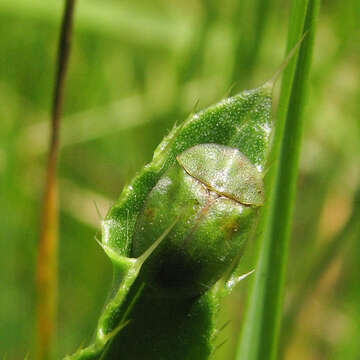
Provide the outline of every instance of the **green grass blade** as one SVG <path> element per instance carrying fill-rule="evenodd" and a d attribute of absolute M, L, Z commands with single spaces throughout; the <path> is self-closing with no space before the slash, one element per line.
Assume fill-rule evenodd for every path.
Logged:
<path fill-rule="evenodd" d="M 302 130 L 303 113 L 306 97 L 306 91 L 312 55 L 312 50 L 315 33 L 315 23 L 319 8 L 319 0 L 313 0 L 307 1 L 299 0 L 293 1 L 290 19 L 287 50 L 292 49 L 304 32 L 309 31 L 302 44 L 297 58 L 292 59 L 284 73 L 279 108 L 272 158 L 280 159 L 272 168 L 268 185 L 273 188 L 270 197 L 269 206 L 265 215 L 263 237 L 256 268 L 255 278 L 250 296 L 243 330 L 239 345 L 237 356 L 237 360 L 275 359 L 279 334 L 281 314 L 288 241 L 294 204 Z"/>

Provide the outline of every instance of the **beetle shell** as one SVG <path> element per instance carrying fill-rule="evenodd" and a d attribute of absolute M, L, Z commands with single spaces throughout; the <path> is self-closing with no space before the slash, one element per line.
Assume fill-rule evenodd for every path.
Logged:
<path fill-rule="evenodd" d="M 193 147 L 185 151 L 177 157 L 177 162 L 166 171 L 149 194 L 135 226 L 132 253 L 132 257 L 138 257 L 177 220 L 175 225 L 163 241 L 144 264 L 140 275 L 150 288 L 150 294 L 161 297 L 176 297 L 189 298 L 199 295 L 208 289 L 223 275 L 239 253 L 250 234 L 256 219 L 257 209 L 263 202 L 263 183 L 261 175 L 245 156 L 236 149 L 215 144 L 202 144 Z"/>
<path fill-rule="evenodd" d="M 213 190 L 219 194 L 229 197 L 243 204 L 258 206 L 263 205 L 264 199 L 264 189 L 262 175 L 252 163 L 237 149 L 216 144 L 202 144 L 193 147 L 185 151 L 177 157 L 177 160 L 187 173 L 206 185 L 209 189 Z"/>

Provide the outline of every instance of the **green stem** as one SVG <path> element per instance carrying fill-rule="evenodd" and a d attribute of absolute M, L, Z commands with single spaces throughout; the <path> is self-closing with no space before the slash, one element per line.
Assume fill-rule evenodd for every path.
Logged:
<path fill-rule="evenodd" d="M 294 205 L 303 122 L 303 114 L 306 98 L 307 87 L 312 55 L 312 50 L 315 33 L 315 23 L 319 8 L 319 0 L 295 0 L 293 2 L 289 25 L 288 42 L 287 51 L 291 49 L 306 31 L 309 31 L 300 48 L 298 57 L 290 61 L 283 78 L 272 158 L 280 158 L 271 170 L 268 188 L 272 187 L 274 191 L 270 192 L 269 206 L 265 212 L 266 217 L 262 224 L 264 228 L 263 237 L 258 259 L 253 286 L 251 291 L 243 330 L 236 359 L 246 360 L 265 359 L 272 359 L 276 358 L 281 315 L 288 242 Z"/>

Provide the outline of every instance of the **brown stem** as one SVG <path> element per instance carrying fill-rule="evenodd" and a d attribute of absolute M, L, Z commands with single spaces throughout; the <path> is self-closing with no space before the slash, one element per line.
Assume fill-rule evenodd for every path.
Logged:
<path fill-rule="evenodd" d="M 51 133 L 47 163 L 45 188 L 43 202 L 43 206 L 41 218 L 41 232 L 39 242 L 36 279 L 37 291 L 37 316 L 36 321 L 37 359 L 43 360 L 51 358 L 55 334 L 57 313 L 57 258 L 58 236 L 58 206 L 57 163 L 59 144 L 59 130 L 63 104 L 65 83 L 70 49 L 75 0 L 66 0 L 64 13 L 61 28 L 57 59 L 57 72 L 53 98 L 51 120 Z"/>

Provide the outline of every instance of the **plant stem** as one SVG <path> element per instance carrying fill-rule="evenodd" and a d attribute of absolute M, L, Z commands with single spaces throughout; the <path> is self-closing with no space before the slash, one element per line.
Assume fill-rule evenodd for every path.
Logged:
<path fill-rule="evenodd" d="M 249 298 L 247 313 L 236 359 L 247 360 L 274 359 L 276 358 L 282 308 L 288 242 L 295 198 L 298 164 L 301 142 L 303 114 L 315 32 L 315 23 L 319 8 L 319 0 L 293 0 L 289 26 L 287 52 L 291 50 L 305 32 L 309 31 L 302 43 L 297 58 L 292 59 L 284 73 L 281 92 L 274 144 L 271 159 L 279 159 L 271 170 L 267 188 L 269 196 L 269 205 L 265 211 L 264 221 L 261 225 L 263 237 L 259 252 L 254 281 Z"/>
<path fill-rule="evenodd" d="M 51 358 L 55 335 L 57 311 L 57 258 L 58 236 L 58 206 L 57 163 L 59 143 L 60 120 L 63 106 L 65 82 L 69 58 L 75 0 L 66 0 L 65 8 L 62 23 L 58 50 L 57 63 L 57 71 L 54 90 L 51 118 L 51 133 L 47 163 L 46 172 L 46 178 L 41 219 L 42 221 L 38 252 L 36 280 L 37 288 L 37 316 L 36 320 L 37 330 L 36 334 L 37 346 L 37 359 L 47 359 Z"/>

